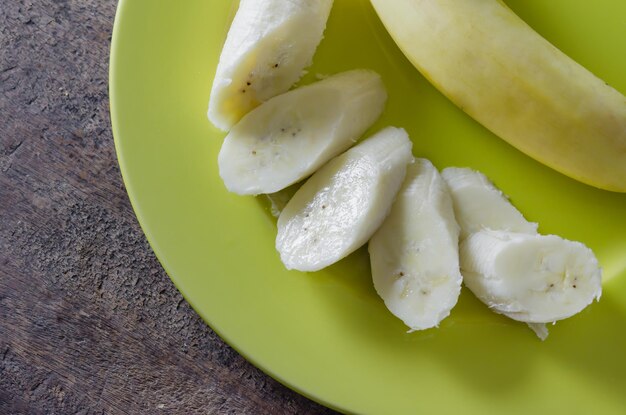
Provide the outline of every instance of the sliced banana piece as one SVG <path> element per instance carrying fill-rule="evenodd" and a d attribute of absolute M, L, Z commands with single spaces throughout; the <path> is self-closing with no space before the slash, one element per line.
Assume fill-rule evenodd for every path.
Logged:
<path fill-rule="evenodd" d="M 581 243 L 569 241 L 554 235 L 534 235 L 501 231 L 482 230 L 469 236 L 460 246 L 460 262 L 465 284 L 482 301 L 495 311 L 516 320 L 531 323 L 541 323 L 554 322 L 571 316 L 579 312 L 601 295 L 601 270 L 597 260 L 592 251 Z"/>
<path fill-rule="evenodd" d="M 304 68 L 310 65 L 315 51 L 321 40 L 332 5 L 333 0 L 241 0 L 223 48 L 216 72 L 209 101 L 208 118 L 217 127 L 225 131 L 229 129 L 244 115 L 262 102 L 289 89 L 302 76 Z"/>
<path fill-rule="evenodd" d="M 369 249 L 374 287 L 389 310 L 406 324 L 412 331 L 426 329 L 437 326 L 449 313 L 456 303 L 460 293 L 462 279 L 459 268 L 458 243 L 459 227 L 455 219 L 451 200 L 447 186 L 435 167 L 427 159 L 417 159 L 407 169 L 406 177 L 388 216 L 369 242 Z"/>
<path fill-rule="evenodd" d="M 317 271 L 340 260 L 366 243 L 387 215 L 405 176 L 407 164 L 412 160 L 411 150 L 412 143 L 403 129 L 388 127 L 332 160 L 314 174 L 295 194 L 285 207 L 279 217 L 276 247 L 286 268 L 304 271 Z"/>
<path fill-rule="evenodd" d="M 310 175 L 330 159 L 350 147 L 376 120 L 383 110 L 387 95 L 379 74 L 369 70 L 353 70 L 335 75 L 310 85 L 301 87 L 270 99 L 246 115 L 227 135 L 218 157 L 220 175 L 229 191 L 241 194 L 251 194 L 274 193 Z"/>
<path fill-rule="evenodd" d="M 456 218 L 461 228 L 461 241 L 469 235 L 482 229 L 503 230 L 532 234 L 537 234 L 537 224 L 527 221 L 523 216 L 509 201 L 506 195 L 496 188 L 484 174 L 468 168 L 461 168 L 451 167 L 443 170 L 442 175 L 448 186 L 452 196 Z"/>

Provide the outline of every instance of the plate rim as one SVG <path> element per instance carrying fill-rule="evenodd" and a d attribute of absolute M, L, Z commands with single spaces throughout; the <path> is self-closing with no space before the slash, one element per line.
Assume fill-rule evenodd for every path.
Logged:
<path fill-rule="evenodd" d="M 170 270 L 168 265 L 158 247 L 151 232 L 145 225 L 145 220 L 136 200 L 135 191 L 128 176 L 128 167 L 121 144 L 122 136 L 119 127 L 117 108 L 116 78 L 119 67 L 116 50 L 120 41 L 120 32 L 125 8 L 130 0 L 118 0 L 112 32 L 109 60 L 108 86 L 109 104 L 109 111 L 116 158 L 118 163 L 123 183 L 130 203 L 140 228 L 159 263 L 176 289 L 190 306 L 197 315 L 223 340 L 226 345 L 235 351 L 248 362 L 268 376 L 275 380 L 285 387 L 321 405 L 338 412 L 346 414 L 353 413 L 349 409 L 330 401 L 291 382 L 264 364 L 240 349 L 235 340 L 224 334 L 217 323 L 204 313 L 200 312 L 194 303 L 182 288 L 180 283 Z"/>

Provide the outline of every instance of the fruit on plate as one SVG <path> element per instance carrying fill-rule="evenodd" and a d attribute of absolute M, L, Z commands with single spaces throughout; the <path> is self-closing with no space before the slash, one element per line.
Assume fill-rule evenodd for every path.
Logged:
<path fill-rule="evenodd" d="M 317 271 L 340 260 L 366 243 L 386 217 L 405 176 L 407 164 L 412 160 L 412 143 L 403 129 L 389 127 L 384 129 L 333 159 L 325 165 L 306 181 L 284 208 L 279 216 L 276 247 L 285 266 L 289 269 L 304 271 Z"/>
<path fill-rule="evenodd" d="M 523 152 L 543 163 L 579 181 L 610 191 L 626 192 L 626 97 L 560 51 L 534 31 L 499 0 L 372 0 L 375 9 L 393 38 L 411 62 L 444 94 L 463 110 L 493 132 Z"/>
<path fill-rule="evenodd" d="M 516 320 L 529 323 L 543 323 L 554 322 L 571 316 L 579 312 L 601 295 L 601 271 L 597 260 L 592 251 L 581 243 L 569 241 L 554 235 L 532 235 L 502 231 L 482 230 L 469 236 L 460 246 L 461 267 L 466 286 L 482 301 L 495 311 Z"/>
<path fill-rule="evenodd" d="M 244 195 L 274 193 L 309 176 L 330 159 L 353 145 L 357 140 L 377 119 L 383 111 L 387 96 L 385 88 L 378 74 L 370 70 L 353 70 L 338 74 L 312 84 L 295 89 L 270 99 L 246 115 L 231 130 L 225 139 L 218 157 L 220 175 L 229 191 Z"/>
<path fill-rule="evenodd" d="M 374 285 L 377 292 L 389 310 L 406 324 L 412 331 L 436 327 L 450 312 L 457 302 L 461 288 L 462 279 L 459 267 L 458 241 L 459 227 L 455 219 L 450 195 L 446 184 L 435 167 L 427 159 L 418 159 L 407 167 L 406 177 L 388 216 L 368 243 Z"/>
<path fill-rule="evenodd" d="M 470 234 L 486 228 L 491 229 L 512 231 L 533 234 L 537 234 L 537 224 L 528 222 L 518 210 L 511 204 L 506 196 L 482 173 L 468 168 L 449 167 L 442 171 L 442 175 L 450 190 L 453 199 L 456 219 L 461 227 L 461 241 Z"/>
<path fill-rule="evenodd" d="M 482 173 L 466 168 L 449 167 L 443 170 L 442 175 L 450 188 L 457 220 L 461 226 L 460 265 L 465 285 L 483 302 L 496 312 L 526 323 L 543 341 L 549 332 L 543 323 L 554 322 L 571 316 L 579 312 L 601 295 L 601 269 L 592 251 L 581 243 L 570 241 L 554 235 L 540 235 L 537 231 L 537 224 L 528 222 L 499 189 L 494 186 Z"/>
<path fill-rule="evenodd" d="M 241 0 L 224 45 L 217 68 L 209 101 L 208 118 L 217 127 L 225 131 L 230 129 L 242 116 L 262 102 L 289 89 L 302 76 L 304 68 L 311 64 L 314 53 L 321 40 L 332 5 L 333 0 Z"/>

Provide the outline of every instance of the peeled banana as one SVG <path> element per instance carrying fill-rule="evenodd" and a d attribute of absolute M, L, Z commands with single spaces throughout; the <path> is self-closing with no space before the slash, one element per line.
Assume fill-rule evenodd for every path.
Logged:
<path fill-rule="evenodd" d="M 465 283 L 475 295 L 492 309 L 513 319 L 529 323 L 543 323 L 554 322 L 571 316 L 579 312 L 593 301 L 601 297 L 601 269 L 592 251 L 581 243 L 569 241 L 554 235 L 533 235 L 501 231 L 482 230 L 469 236 L 460 246 L 461 266 Z"/>
<path fill-rule="evenodd" d="M 626 192 L 626 97 L 568 57 L 534 31 L 499 0 L 371 0 L 382 21 L 396 42 L 411 62 L 443 93 L 468 114 L 499 136 L 523 152 L 560 172 L 580 181 L 606 190 Z"/>
<path fill-rule="evenodd" d="M 493 185 L 491 181 L 482 173 L 468 168 L 449 167 L 442 171 L 442 175 L 448 186 L 454 203 L 455 216 L 461 228 L 461 241 L 469 235 L 482 229 L 503 230 L 533 234 L 537 233 L 537 224 L 527 221 L 523 216 L 509 201 L 506 195 Z"/>
<path fill-rule="evenodd" d="M 459 227 L 455 219 L 450 196 L 446 185 L 436 168 L 427 159 L 416 159 L 407 169 L 406 177 L 389 215 L 371 239 L 368 246 L 375 289 L 391 312 L 400 319 L 412 330 L 422 330 L 437 326 L 449 313 L 456 303 L 460 293 L 462 279 L 459 268 L 458 243 Z"/>
<path fill-rule="evenodd" d="M 313 55 L 321 40 L 332 5 L 333 0 L 241 0 L 236 14 L 229 30 L 219 61 L 210 96 L 208 118 L 217 127 L 226 131 L 251 109 L 270 98 L 286 91 L 302 76 L 304 68 L 311 64 Z"/>
<path fill-rule="evenodd" d="M 383 111 L 387 96 L 386 91 L 379 75 L 371 70 L 353 70 L 338 74 L 312 84 L 295 89 L 270 99 L 249 113 L 231 129 L 224 141 L 218 157 L 219 172 L 228 190 L 242 195 L 274 193 L 310 175 L 330 159 L 348 148 L 373 124 Z"/>
<path fill-rule="evenodd" d="M 528 222 L 499 189 L 494 186 L 482 173 L 466 168 L 445 168 L 442 173 L 452 196 L 456 217 L 461 227 L 460 265 L 465 285 L 483 302 L 494 311 L 526 323 L 543 340 L 549 335 L 544 323 L 553 322 L 572 316 L 580 311 L 601 295 L 601 269 L 592 251 L 581 243 L 570 241 L 554 235 L 540 235 L 537 231 L 537 224 Z"/>
<path fill-rule="evenodd" d="M 278 231 L 276 241 L 276 248 L 286 268 L 304 271 L 317 271 L 340 260 L 366 243 L 386 217 L 405 176 L 407 164 L 412 160 L 412 143 L 403 129 L 389 127 L 384 129 L 330 161 L 308 179 L 285 206 L 278 219 Z"/>

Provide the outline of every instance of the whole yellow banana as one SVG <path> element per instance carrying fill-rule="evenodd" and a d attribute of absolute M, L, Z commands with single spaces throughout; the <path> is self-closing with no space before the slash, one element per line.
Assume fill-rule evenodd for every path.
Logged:
<path fill-rule="evenodd" d="M 533 158 L 577 180 L 606 190 L 626 192 L 626 97 L 560 51 L 534 31 L 500 0 L 371 0 L 384 25 L 410 61 L 444 94 L 467 113 L 497 135 Z"/>

